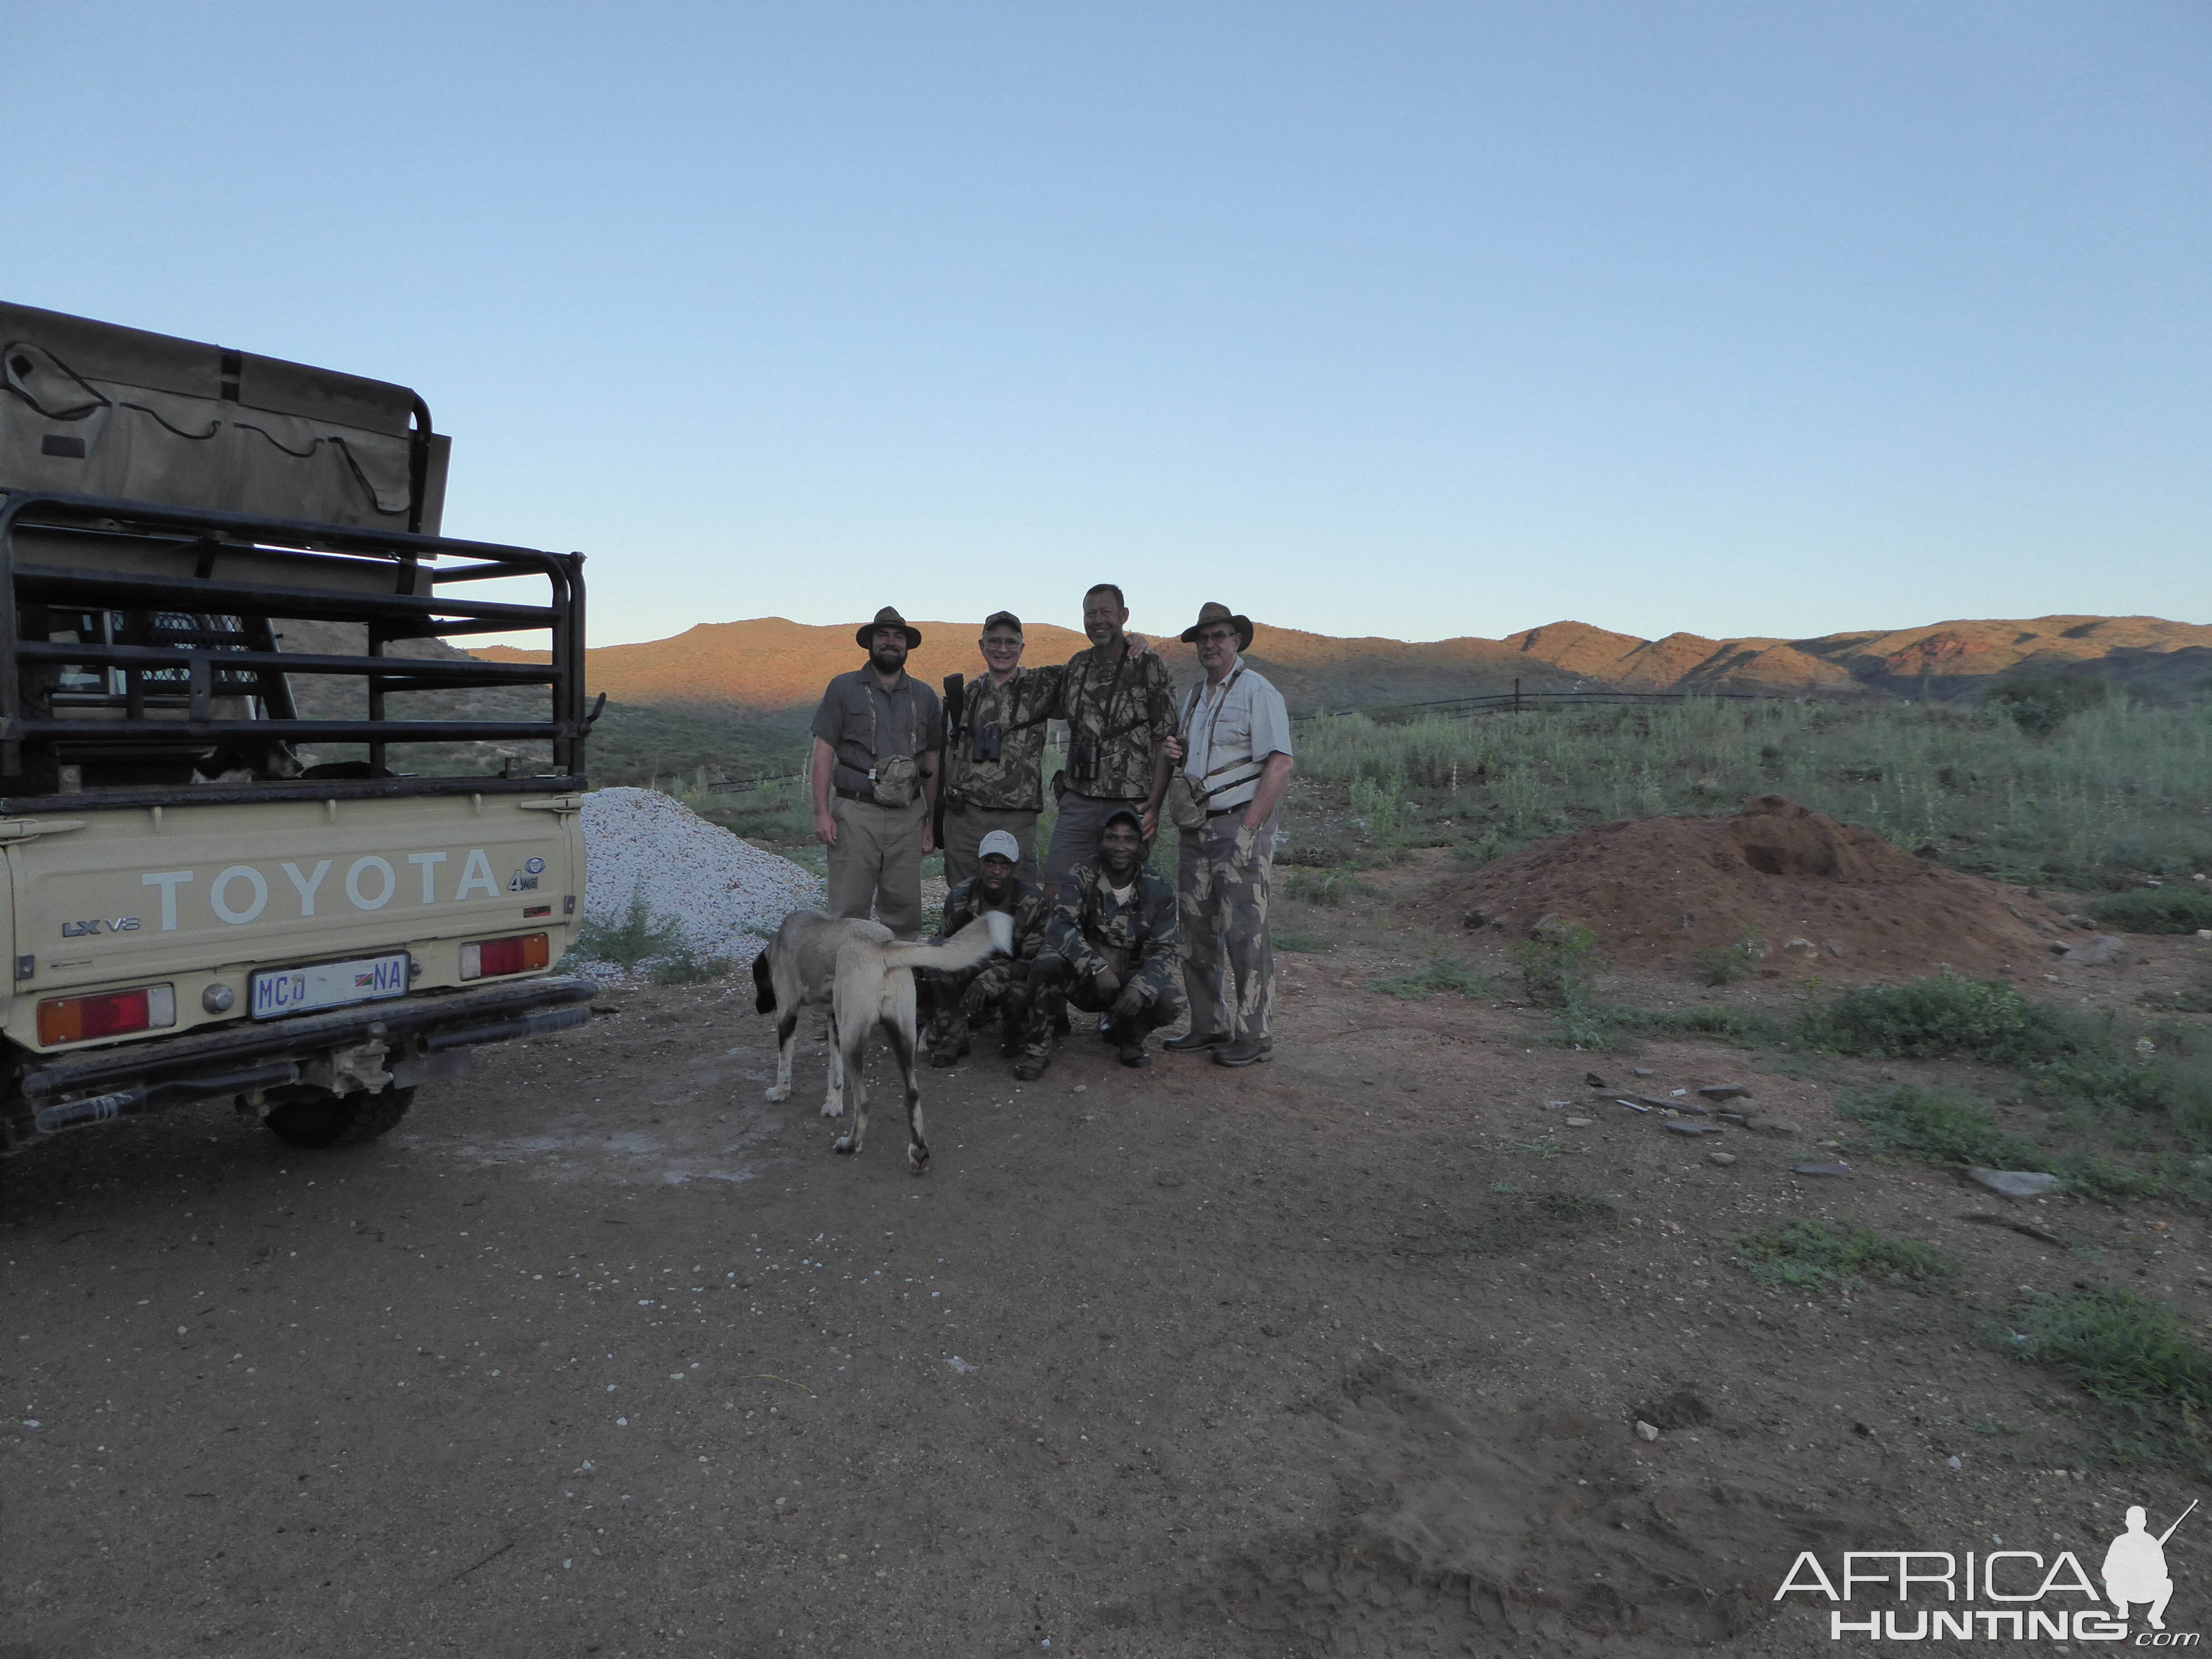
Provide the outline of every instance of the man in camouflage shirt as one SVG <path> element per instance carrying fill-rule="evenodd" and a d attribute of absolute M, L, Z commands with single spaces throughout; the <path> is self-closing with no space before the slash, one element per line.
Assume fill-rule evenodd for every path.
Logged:
<path fill-rule="evenodd" d="M 925 1041 L 933 1066 L 949 1066 L 969 1053 L 971 1031 L 996 1015 L 1000 1024 L 1002 1052 L 1011 1053 L 1025 1034 L 1029 1021 L 1032 969 L 1045 935 L 1048 913 L 1038 890 L 1018 879 L 1015 868 L 1020 848 L 1011 833 L 998 830 L 983 836 L 979 849 L 981 872 L 950 889 L 944 908 L 942 934 L 949 939 L 988 910 L 1005 911 L 1013 918 L 1013 954 L 1010 958 L 994 956 L 981 966 L 962 970 L 916 970 L 930 1018 Z"/>
<path fill-rule="evenodd" d="M 1141 652 L 1124 631 L 1129 613 L 1119 587 L 1099 583 L 1084 597 L 1085 628 L 1093 645 L 1068 660 L 1053 715 L 1069 722 L 1067 778 L 1042 873 L 1044 894 L 1051 901 L 1076 864 L 1097 866 L 1103 825 L 1110 815 L 1127 806 L 1137 814 L 1141 833 L 1140 859 L 1154 837 L 1170 768 L 1164 743 L 1175 732 L 1176 696 L 1172 676 L 1157 653 Z"/>
<path fill-rule="evenodd" d="M 1176 901 L 1172 889 L 1143 866 L 1142 820 L 1133 805 L 1112 811 L 1101 831 L 1098 862 L 1073 866 L 1050 914 L 1044 943 L 1030 969 L 1031 1011 L 1014 1075 L 1026 1081 L 1042 1076 L 1051 1059 L 1054 1017 L 1065 1004 L 1109 1016 L 1104 1030 L 1125 1066 L 1141 1067 L 1152 1064 L 1145 1046 L 1151 1032 L 1179 1018 L 1183 1006 L 1176 973 Z"/>
<path fill-rule="evenodd" d="M 1042 805 L 1042 763 L 1048 720 L 1058 701 L 1063 668 L 1020 666 L 1024 644 L 1020 618 L 1002 610 L 986 620 L 979 642 L 988 672 L 967 682 L 957 729 L 948 733 L 945 761 L 945 875 L 949 886 L 966 881 L 980 873 L 981 842 L 995 830 L 1012 836 L 1018 848 L 1013 874 L 1026 885 L 1036 884 L 1036 827 Z"/>
<path fill-rule="evenodd" d="M 1043 803 L 1042 763 L 1048 720 L 1058 716 L 1066 665 L 1025 666 L 1022 662 L 1025 643 L 1020 618 L 1003 610 L 987 618 L 978 642 L 988 672 L 968 679 L 957 725 L 945 734 L 945 878 L 951 886 L 979 873 L 980 843 L 994 830 L 1010 833 L 1021 848 L 1014 873 L 1032 886 L 1039 880 L 1035 833 Z M 1143 635 L 1125 634 L 1134 658 L 1156 657 Z"/>

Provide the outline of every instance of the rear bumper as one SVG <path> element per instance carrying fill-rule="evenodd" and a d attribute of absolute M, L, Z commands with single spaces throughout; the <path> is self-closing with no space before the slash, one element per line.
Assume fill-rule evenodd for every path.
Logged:
<path fill-rule="evenodd" d="M 526 981 L 480 990 L 407 997 L 339 1011 L 94 1050 L 79 1050 L 44 1062 L 27 1058 L 17 1073 L 0 1119 L 0 1154 L 14 1152 L 47 1134 L 179 1104 L 296 1083 L 306 1063 L 334 1051 L 381 1041 L 394 1058 L 426 1056 L 511 1038 L 549 1033 L 585 1023 L 597 986 L 586 979 L 562 977 Z"/>

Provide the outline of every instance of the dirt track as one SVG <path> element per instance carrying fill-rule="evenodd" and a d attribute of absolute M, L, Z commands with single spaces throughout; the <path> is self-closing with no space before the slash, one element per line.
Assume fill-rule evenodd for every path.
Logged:
<path fill-rule="evenodd" d="M 772 1053 L 744 985 L 610 994 L 587 1029 L 495 1054 L 475 1086 L 429 1092 L 388 1142 L 346 1154 L 304 1154 L 218 1111 L 185 1112 L 60 1141 L 9 1170 L 7 1268 L 6 1659 L 171 1655 L 632 1654 L 1234 1655 L 1827 1651 L 1826 1607 L 1773 1610 L 1770 1597 L 1798 1548 L 1985 1547 L 1988 1537 L 2100 1555 L 2126 1501 L 2178 1511 L 2178 1488 L 2050 1474 L 2000 1456 L 2055 1419 L 2041 1378 L 1899 1308 L 1881 1320 L 1790 1304 L 1729 1264 L 1728 1238 L 1777 1215 L 1851 1213 L 1966 1252 L 1978 1291 L 2069 1280 L 2066 1252 L 1957 1217 L 1993 1207 L 1936 1172 L 1877 1164 L 1827 1183 L 1788 1173 L 1830 1131 L 1828 1085 L 1751 1076 L 1729 1051 L 1679 1044 L 1597 1058 L 1542 1047 L 1528 1011 L 1454 998 L 1402 1004 L 1364 989 L 1388 951 L 1348 945 L 1331 957 L 1287 957 L 1279 1060 L 1242 1074 L 1170 1056 L 1133 1075 L 1079 1033 L 1048 1077 L 1017 1092 L 999 1060 L 926 1077 L 933 1172 L 908 1176 L 896 1119 L 878 1115 L 858 1162 L 830 1156 L 813 1056 L 789 1105 L 762 1104 Z M 1739 1080 L 1804 1136 L 1727 1135 L 1730 1168 L 1580 1081 L 1589 1066 L 1646 1093 Z M 2104 1270 L 2192 1304 L 2203 1228 L 2180 1220 L 2155 1241 L 2087 1206 L 2051 1206 L 2115 1253 Z M 2185 1533 L 2172 1547 L 2182 1629 L 2206 1552 Z"/>

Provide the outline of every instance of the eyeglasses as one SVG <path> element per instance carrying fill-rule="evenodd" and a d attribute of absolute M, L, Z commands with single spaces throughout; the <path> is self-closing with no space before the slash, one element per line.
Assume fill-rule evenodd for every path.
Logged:
<path fill-rule="evenodd" d="M 1214 629 L 1199 633 L 1195 637 L 1198 643 L 1218 643 L 1234 641 L 1238 636 L 1236 630 Z"/>

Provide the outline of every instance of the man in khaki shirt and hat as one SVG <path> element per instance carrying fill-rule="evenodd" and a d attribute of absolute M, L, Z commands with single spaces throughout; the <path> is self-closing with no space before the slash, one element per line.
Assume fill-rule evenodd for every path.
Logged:
<path fill-rule="evenodd" d="M 1268 917 L 1276 814 L 1293 766 L 1289 718 L 1281 694 L 1241 659 L 1255 635 L 1249 619 L 1210 601 L 1181 639 L 1195 644 L 1206 681 L 1188 692 L 1165 751 L 1176 771 L 1167 796 L 1168 811 L 1181 830 L 1178 918 L 1183 977 L 1191 1013 L 1190 1031 L 1164 1046 L 1177 1053 L 1211 1051 L 1216 1064 L 1237 1067 L 1267 1060 L 1272 1049 L 1273 953 Z"/>
<path fill-rule="evenodd" d="M 811 782 L 816 833 L 827 849 L 829 909 L 836 917 L 866 919 L 871 912 L 901 940 L 917 938 L 921 927 L 921 860 L 933 847 L 930 826 L 944 738 L 944 708 L 935 692 L 905 672 L 907 653 L 921 642 L 921 634 L 888 605 L 856 632 L 856 642 L 869 652 L 868 666 L 832 678 L 815 715 Z"/>

